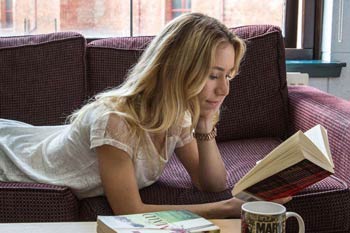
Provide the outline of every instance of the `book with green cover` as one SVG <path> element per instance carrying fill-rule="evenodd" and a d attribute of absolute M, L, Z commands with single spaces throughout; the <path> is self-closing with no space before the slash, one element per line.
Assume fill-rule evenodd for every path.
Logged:
<path fill-rule="evenodd" d="M 220 231 L 219 227 L 208 220 L 189 211 L 183 210 L 173 210 L 169 211 L 162 211 L 136 214 L 113 216 L 98 216 L 97 221 L 97 233 L 146 233 L 150 232 L 161 233 L 173 233 L 198 232 L 219 233 Z"/>

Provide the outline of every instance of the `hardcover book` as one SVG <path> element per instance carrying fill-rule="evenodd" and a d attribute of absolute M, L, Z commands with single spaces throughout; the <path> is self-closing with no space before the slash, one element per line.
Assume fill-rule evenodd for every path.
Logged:
<path fill-rule="evenodd" d="M 237 182 L 232 191 L 233 196 L 246 201 L 257 200 L 265 200 L 269 201 L 293 195 L 303 189 L 321 180 L 334 173 L 334 165 L 330 151 L 327 133 L 326 129 L 322 125 L 317 125 L 304 133 L 299 131 L 282 143 L 260 161 L 242 178 Z"/>
<path fill-rule="evenodd" d="M 114 216 L 98 216 L 97 221 L 97 233 L 149 233 L 153 232 L 158 233 L 177 233 L 198 232 L 219 233 L 220 231 L 219 227 L 208 220 L 189 211 L 183 210 L 174 210 L 170 211 L 164 211 L 145 213 Z"/>

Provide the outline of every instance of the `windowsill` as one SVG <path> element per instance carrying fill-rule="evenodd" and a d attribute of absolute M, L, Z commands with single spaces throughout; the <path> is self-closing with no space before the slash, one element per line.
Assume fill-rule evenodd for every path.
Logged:
<path fill-rule="evenodd" d="M 315 60 L 286 60 L 286 66 L 287 72 L 295 72 L 308 73 L 310 78 L 311 77 L 338 77 L 340 76 L 342 67 L 346 67 L 346 63 L 344 62 L 331 61 Z"/>

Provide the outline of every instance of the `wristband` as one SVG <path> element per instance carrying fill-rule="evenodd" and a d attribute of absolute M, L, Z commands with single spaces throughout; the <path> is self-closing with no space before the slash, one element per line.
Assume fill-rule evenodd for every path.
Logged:
<path fill-rule="evenodd" d="M 194 132 L 193 135 L 197 140 L 202 141 L 209 141 L 213 139 L 217 136 L 217 130 L 215 126 L 212 131 L 209 133 L 200 133 Z"/>

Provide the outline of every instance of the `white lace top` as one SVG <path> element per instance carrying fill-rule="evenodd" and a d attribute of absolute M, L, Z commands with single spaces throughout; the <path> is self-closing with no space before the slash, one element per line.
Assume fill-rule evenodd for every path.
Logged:
<path fill-rule="evenodd" d="M 190 142 L 193 138 L 190 129 L 191 122 L 189 114 L 186 115 L 182 125 L 173 127 L 169 129 L 163 145 L 159 144 L 156 139 L 149 134 L 147 136 L 147 147 L 146 151 L 140 147 L 138 151 L 134 151 L 136 141 L 131 137 L 128 124 L 123 118 L 115 114 L 107 114 L 96 119 L 97 112 L 107 110 L 101 106 L 89 112 L 79 124 L 56 126 L 34 126 L 16 121 L 0 119 L 0 181 L 36 182 L 61 185 L 70 187 L 76 195 L 80 198 L 102 195 L 103 191 L 99 174 L 95 148 L 105 144 L 113 146 L 125 151 L 133 160 L 139 189 L 150 185 L 158 179 L 166 163 L 172 155 L 176 147 L 180 147 Z"/>

